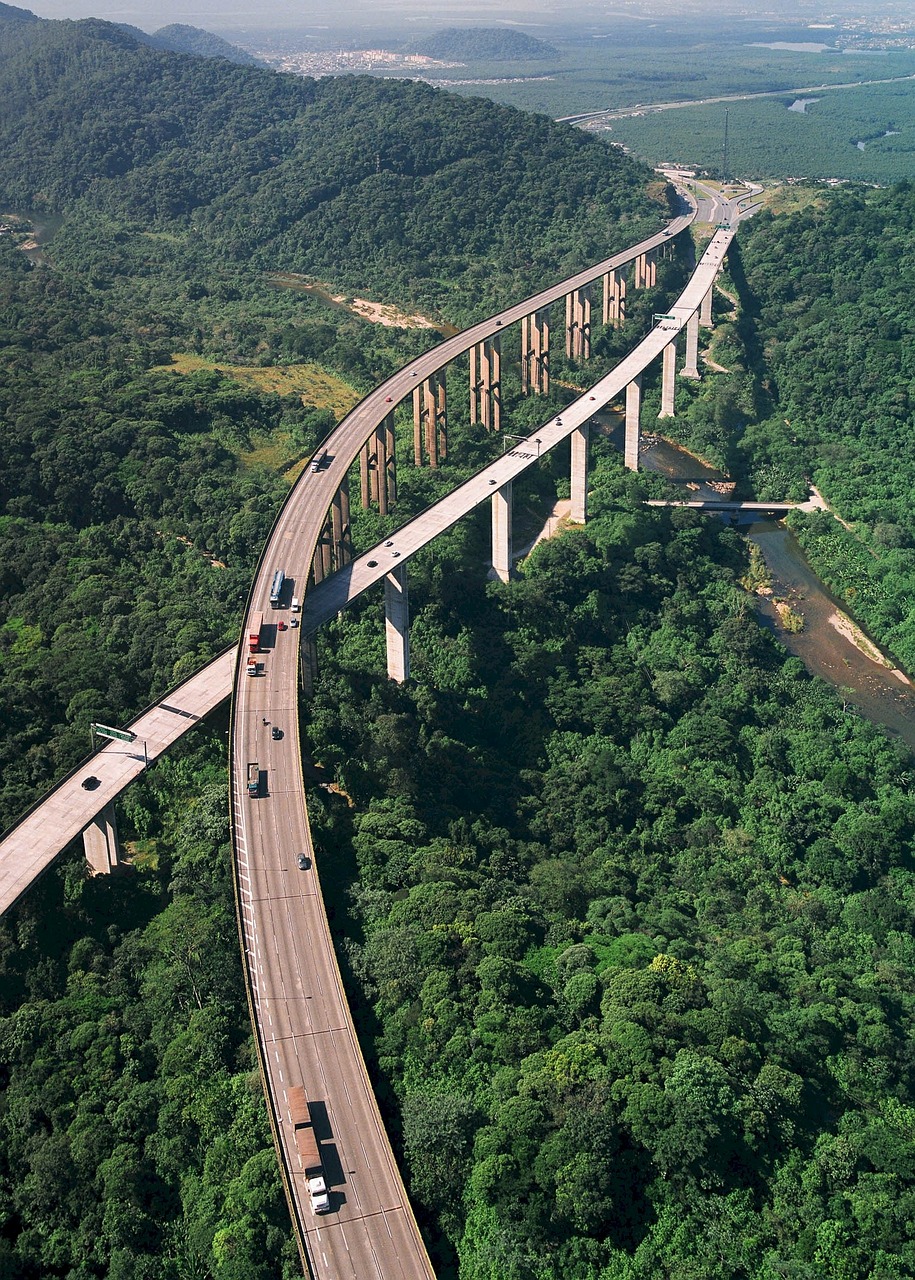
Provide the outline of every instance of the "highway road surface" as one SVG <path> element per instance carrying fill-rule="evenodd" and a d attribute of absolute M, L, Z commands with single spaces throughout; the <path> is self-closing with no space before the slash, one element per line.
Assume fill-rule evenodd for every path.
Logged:
<path fill-rule="evenodd" d="M 0 915 L 4 914 L 107 804 L 113 800 L 143 772 L 147 763 L 156 759 L 196 723 L 228 698 L 231 691 L 236 654 L 234 649 L 219 656 L 127 726 L 137 736 L 133 742 L 109 741 L 101 751 L 84 761 L 35 806 L 0 840 Z M 83 789 L 82 783 L 93 776 L 100 784 L 91 790 Z"/>

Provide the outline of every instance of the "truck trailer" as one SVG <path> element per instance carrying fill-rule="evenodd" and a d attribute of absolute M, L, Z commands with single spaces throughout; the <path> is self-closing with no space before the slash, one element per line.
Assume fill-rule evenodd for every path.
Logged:
<path fill-rule="evenodd" d="M 302 1086 L 290 1086 L 287 1094 L 296 1150 L 305 1176 L 313 1213 L 325 1213 L 330 1211 L 330 1200 L 326 1185 L 318 1140 L 311 1121 L 307 1096 Z"/>
<path fill-rule="evenodd" d="M 261 639 L 263 623 L 263 612 L 255 612 L 252 616 L 249 626 L 248 639 L 249 653 L 253 654 L 259 652 L 261 647 Z"/>
<path fill-rule="evenodd" d="M 249 797 L 255 798 L 259 795 L 260 789 L 260 776 L 259 763 L 255 761 L 247 763 L 247 787 Z"/>

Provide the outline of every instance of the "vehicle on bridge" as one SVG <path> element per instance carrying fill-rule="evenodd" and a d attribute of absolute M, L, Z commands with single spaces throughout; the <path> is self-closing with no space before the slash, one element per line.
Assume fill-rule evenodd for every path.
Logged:
<path fill-rule="evenodd" d="M 263 625 L 263 612 L 255 612 L 252 616 L 249 626 L 248 639 L 249 653 L 253 654 L 260 651 Z"/>
<path fill-rule="evenodd" d="M 312 1124 L 307 1097 L 303 1086 L 293 1086 L 287 1091 L 296 1147 L 305 1175 L 313 1212 L 325 1213 L 330 1211 L 330 1200 L 326 1185 L 318 1140 Z"/>
<path fill-rule="evenodd" d="M 328 452 L 326 449 L 315 454 L 312 459 L 310 469 L 312 473 L 316 473 L 320 471 L 326 462 L 328 457 Z"/>
<path fill-rule="evenodd" d="M 270 603 L 272 607 L 276 608 L 280 606 L 283 590 L 285 578 L 285 574 L 283 569 L 277 569 L 274 574 L 270 592 Z"/>
<path fill-rule="evenodd" d="M 249 797 L 256 798 L 260 792 L 260 777 L 259 762 L 249 762 L 247 766 L 247 788 Z"/>

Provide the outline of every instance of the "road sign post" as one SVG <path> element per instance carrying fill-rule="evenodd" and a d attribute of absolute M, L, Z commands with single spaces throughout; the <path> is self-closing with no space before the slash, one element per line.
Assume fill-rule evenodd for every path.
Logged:
<path fill-rule="evenodd" d="M 90 726 L 92 732 L 99 736 L 130 743 L 135 740 L 136 734 L 131 731 L 117 729 L 93 722 Z"/>

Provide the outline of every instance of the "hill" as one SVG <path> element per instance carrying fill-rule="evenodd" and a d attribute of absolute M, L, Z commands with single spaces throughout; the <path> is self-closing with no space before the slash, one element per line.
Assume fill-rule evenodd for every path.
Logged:
<path fill-rule="evenodd" d="M 185 53 L 202 57 L 223 58 L 235 64 L 253 66 L 258 65 L 258 60 L 254 56 L 207 30 L 183 24 L 173 24 L 157 29 L 151 40 L 158 46 L 172 51 Z"/>
<path fill-rule="evenodd" d="M 0 99 L 7 108 L 0 123 L 0 201 L 20 207 L 71 209 L 77 201 L 121 219 L 192 229 L 195 242 L 218 255 L 254 266 L 331 276 L 346 287 L 384 289 L 396 301 L 418 303 L 441 315 L 480 305 L 619 248 L 643 227 L 657 226 L 662 210 L 645 195 L 651 172 L 581 132 L 478 99 L 457 98 L 422 84 L 349 77 L 313 80 L 156 51 L 110 23 L 0 24 Z"/>
<path fill-rule="evenodd" d="M 497 28 L 449 28 L 436 33 L 411 47 L 411 52 L 442 60 L 479 61 L 526 61 L 539 60 L 557 56 L 557 50 L 548 43 L 519 31 Z"/>

